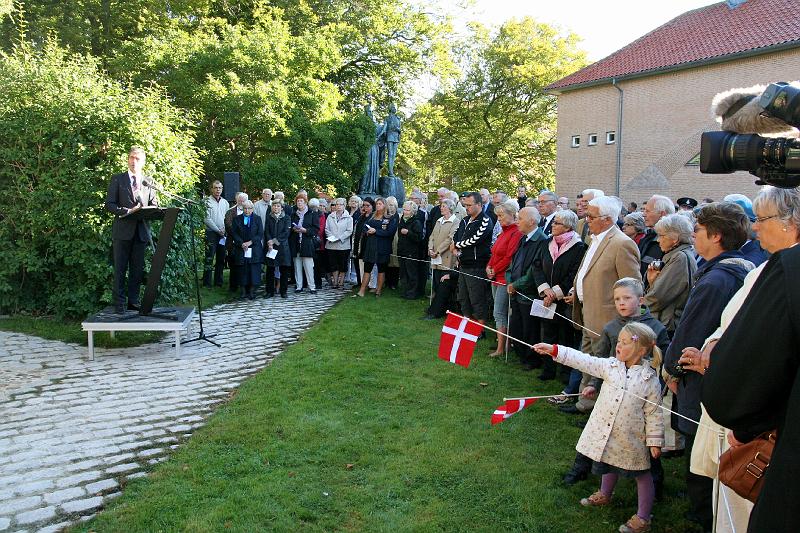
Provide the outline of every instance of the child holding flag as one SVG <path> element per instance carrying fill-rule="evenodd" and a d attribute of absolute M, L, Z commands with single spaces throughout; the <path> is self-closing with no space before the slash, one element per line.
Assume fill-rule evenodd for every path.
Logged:
<path fill-rule="evenodd" d="M 604 380 L 598 399 L 577 445 L 576 449 L 594 461 L 592 471 L 602 477 L 600 490 L 580 501 L 583 506 L 601 506 L 609 504 L 619 476 L 633 477 L 637 480 L 638 512 L 618 529 L 623 533 L 639 533 L 649 530 L 655 491 L 650 466 L 650 457 L 659 458 L 663 444 L 663 419 L 657 405 L 660 400 L 660 385 L 656 369 L 661 363 L 661 352 L 656 343 L 656 335 L 650 327 L 639 322 L 629 322 L 619 332 L 614 359 L 595 357 L 564 346 L 539 343 L 533 347 L 538 353 L 552 356 L 557 362 L 596 376 Z M 644 359 L 652 353 L 652 361 Z"/>

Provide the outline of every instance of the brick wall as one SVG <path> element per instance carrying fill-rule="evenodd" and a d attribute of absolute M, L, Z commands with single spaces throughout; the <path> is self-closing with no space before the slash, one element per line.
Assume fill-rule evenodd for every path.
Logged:
<path fill-rule="evenodd" d="M 657 193 L 676 199 L 682 196 L 690 196 L 699 200 L 707 196 L 719 201 L 726 194 L 737 192 L 753 197 L 758 191 L 753 175 L 743 172 L 727 175 L 700 174 L 698 166 L 685 166 L 700 151 L 700 132 L 719 129 L 710 112 L 710 104 L 714 95 L 729 88 L 796 79 L 800 69 L 800 48 L 617 83 L 624 92 L 622 137 L 617 133 L 622 149 L 620 195 L 625 202 L 634 201 L 639 203 Z M 584 188 L 599 188 L 612 195 L 615 190 L 617 144 L 605 144 L 606 131 L 617 130 L 619 92 L 613 85 L 605 85 L 566 92 L 558 96 L 558 118 L 556 180 L 556 193 L 573 198 Z M 589 133 L 598 133 L 598 145 L 588 146 Z M 581 135 L 580 148 L 571 148 L 572 135 Z"/>

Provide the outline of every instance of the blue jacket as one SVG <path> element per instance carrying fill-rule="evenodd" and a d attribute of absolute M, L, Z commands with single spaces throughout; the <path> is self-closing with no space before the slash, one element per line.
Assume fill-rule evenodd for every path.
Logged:
<path fill-rule="evenodd" d="M 768 260 L 769 254 L 761 247 L 760 243 L 757 239 L 753 239 L 746 242 L 740 249 L 746 259 L 752 262 L 757 267 Z"/>
<path fill-rule="evenodd" d="M 725 252 L 705 263 L 695 273 L 693 287 L 689 295 L 682 317 L 664 357 L 664 366 L 668 373 L 680 377 L 678 388 L 678 413 L 698 421 L 701 415 L 700 402 L 703 375 L 690 371 L 681 376 L 675 367 L 684 347 L 694 347 L 700 349 L 708 336 L 719 327 L 722 310 L 741 286 L 746 275 L 755 266 L 740 253 L 740 250 Z M 673 417 L 672 427 L 685 434 L 694 435 L 697 430 L 697 425 L 679 417 Z"/>

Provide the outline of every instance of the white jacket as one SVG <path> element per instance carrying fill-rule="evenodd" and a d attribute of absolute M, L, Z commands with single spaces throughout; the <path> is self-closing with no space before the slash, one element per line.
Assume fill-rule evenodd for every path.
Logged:
<path fill-rule="evenodd" d="M 206 226 L 207 230 L 217 232 L 224 235 L 225 233 L 225 227 L 224 218 L 226 213 L 230 207 L 227 200 L 221 196 L 218 202 L 211 196 L 206 197 L 207 213 L 204 221 Z"/>
<path fill-rule="evenodd" d="M 336 213 L 329 213 L 326 219 L 325 230 L 326 238 L 335 237 L 336 241 L 326 240 L 325 248 L 333 250 L 348 250 L 352 247 L 350 238 L 353 232 L 353 221 L 352 216 L 345 209 L 338 221 Z"/>

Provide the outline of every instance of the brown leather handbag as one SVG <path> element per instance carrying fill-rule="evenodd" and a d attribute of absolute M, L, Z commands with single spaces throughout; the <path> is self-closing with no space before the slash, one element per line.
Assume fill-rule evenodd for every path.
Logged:
<path fill-rule="evenodd" d="M 730 488 L 740 496 L 755 503 L 761 490 L 768 465 L 769 466 L 777 435 L 777 430 L 761 434 L 751 441 L 736 447 L 731 447 L 720 456 L 719 463 L 719 475 L 720 481 Z"/>

